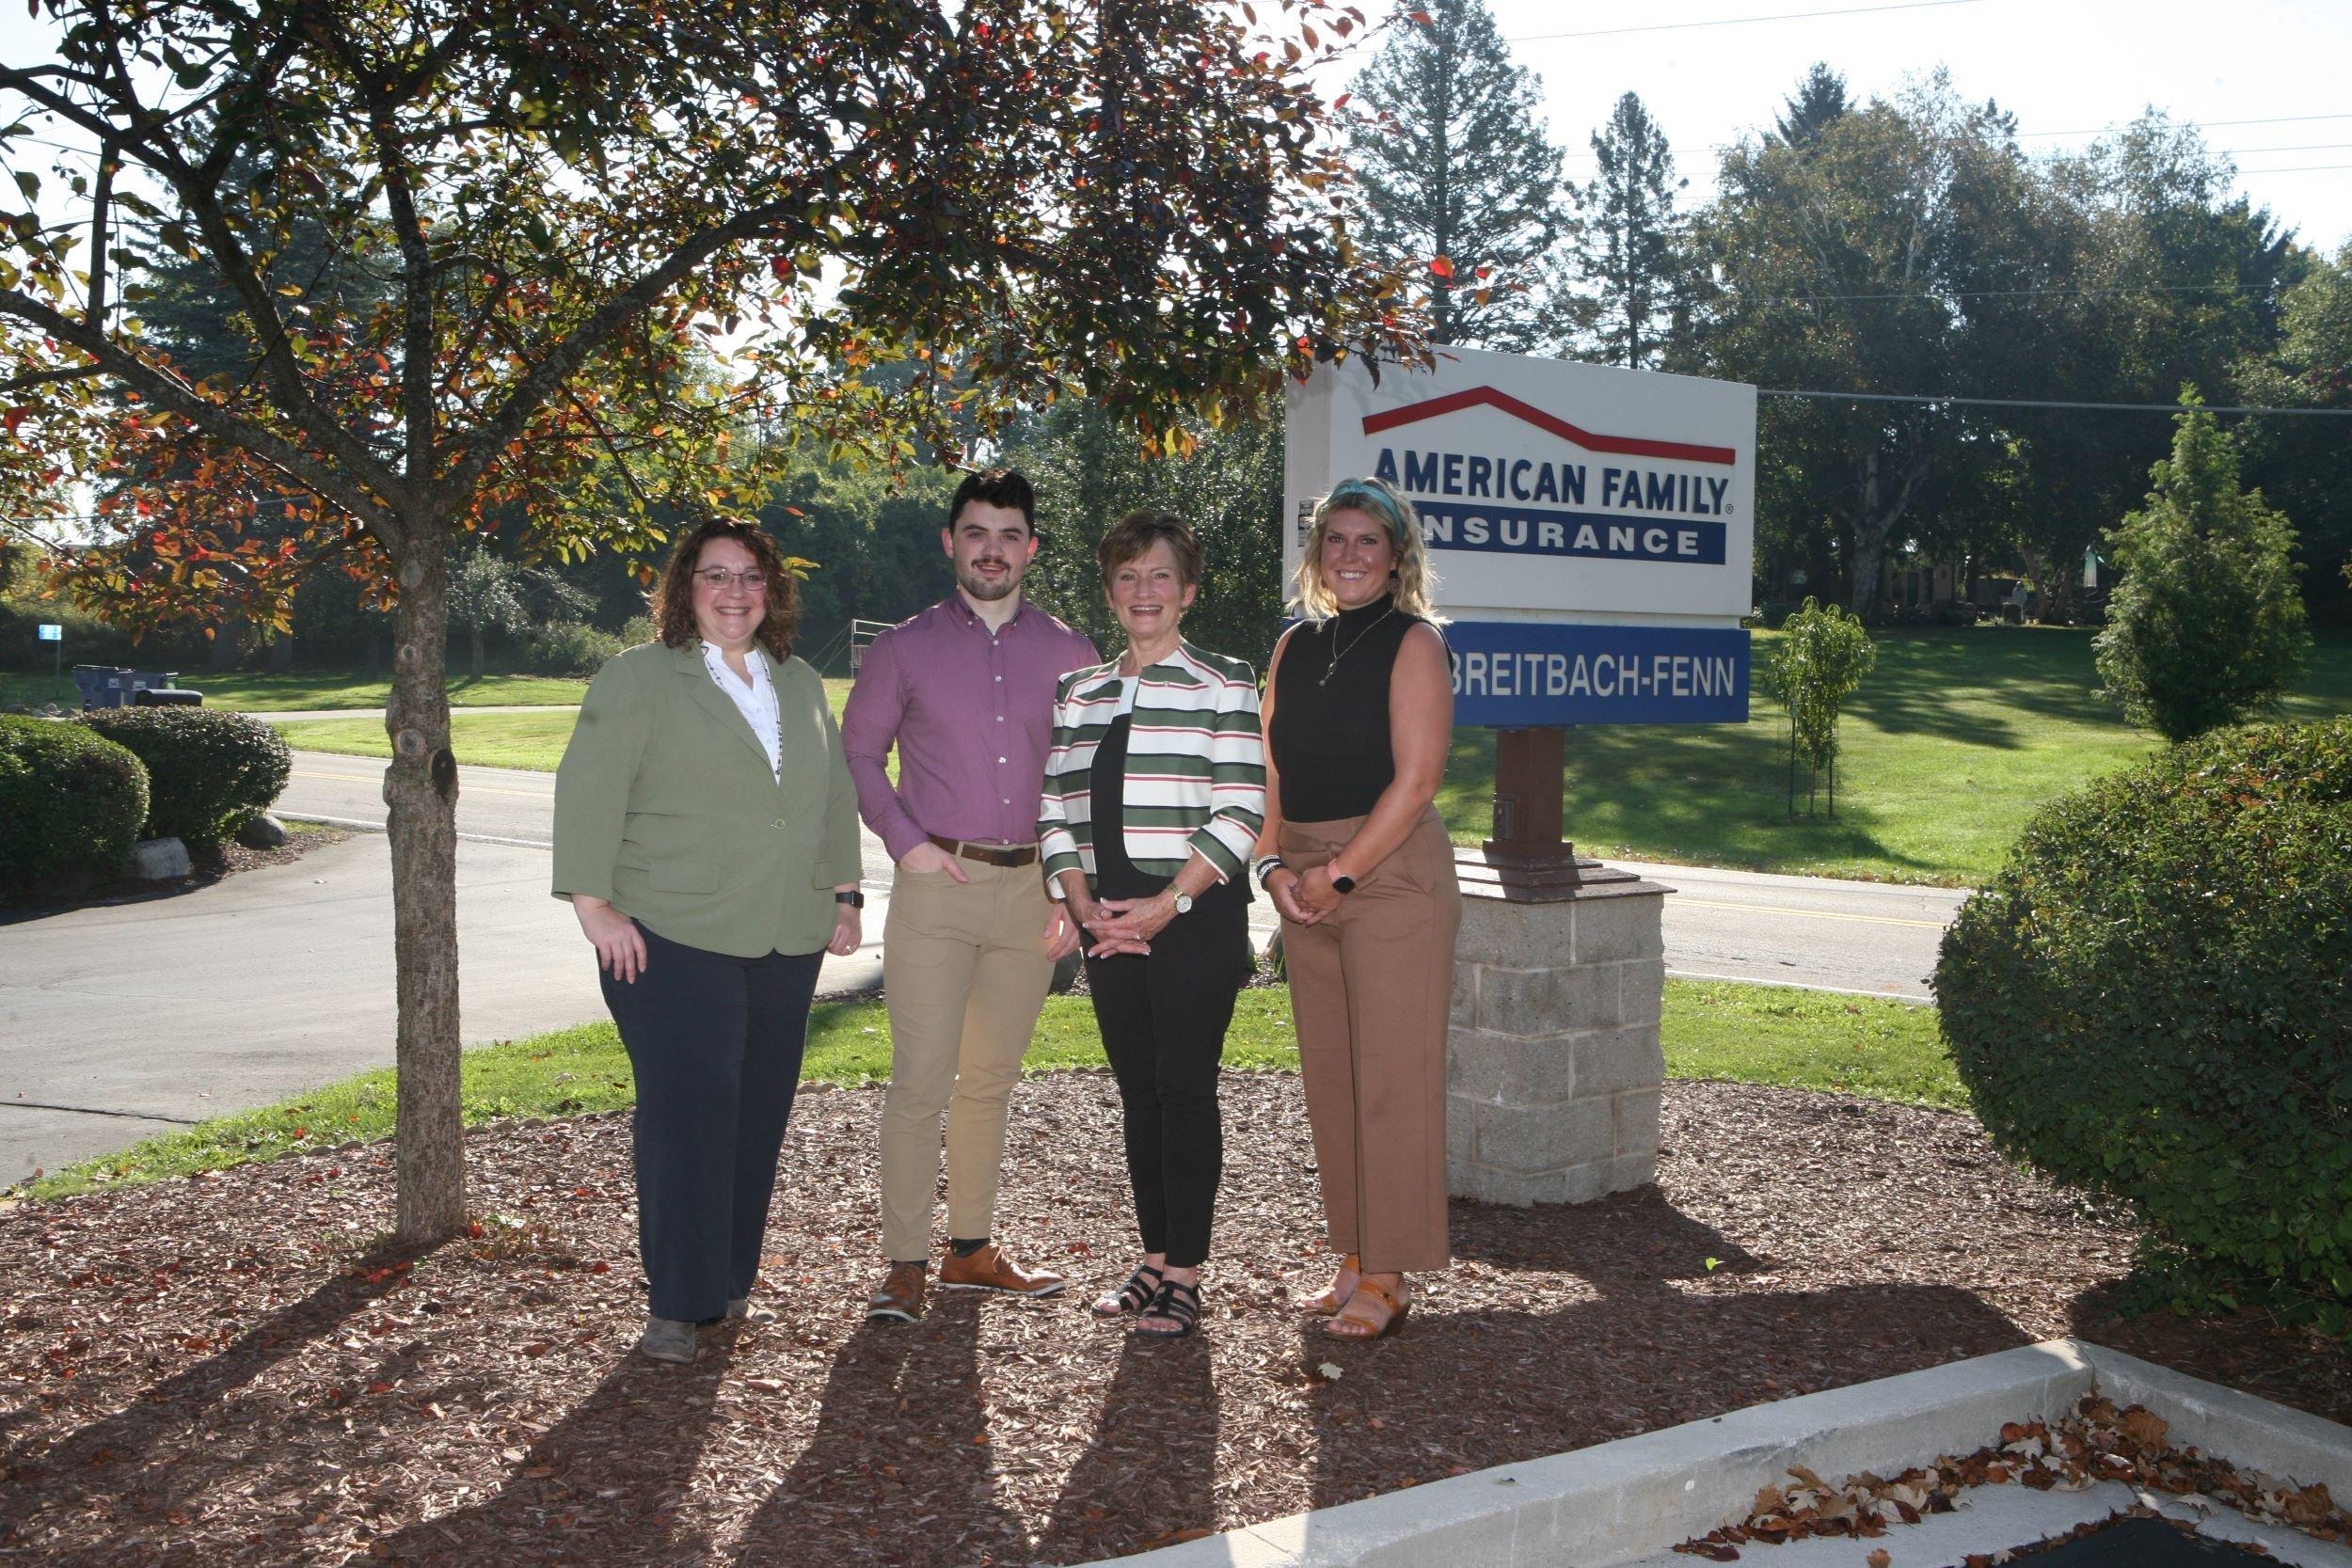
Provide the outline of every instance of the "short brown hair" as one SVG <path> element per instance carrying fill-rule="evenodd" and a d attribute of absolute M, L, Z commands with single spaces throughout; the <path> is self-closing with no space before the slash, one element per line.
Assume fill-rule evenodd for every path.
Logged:
<path fill-rule="evenodd" d="M 679 538 L 654 590 L 646 597 L 661 643 L 683 649 L 696 645 L 701 639 L 693 612 L 693 578 L 703 547 L 713 539 L 728 538 L 741 545 L 753 554 L 767 581 L 766 613 L 755 635 L 756 641 L 779 660 L 790 656 L 800 622 L 800 601 L 797 578 L 786 568 L 783 555 L 770 535 L 755 522 L 713 516 Z"/>
<path fill-rule="evenodd" d="M 961 480 L 951 499 L 946 526 L 953 529 L 965 504 L 976 500 L 986 504 L 1020 511 L 1031 534 L 1036 534 L 1036 499 L 1033 486 L 1025 476 L 1011 467 L 972 471 Z"/>
<path fill-rule="evenodd" d="M 1191 526 L 1175 514 L 1144 508 L 1126 515 L 1106 532 L 1097 551 L 1102 582 L 1107 591 L 1115 569 L 1146 554 L 1156 541 L 1167 541 L 1175 559 L 1183 585 L 1189 587 L 1200 583 L 1202 567 L 1202 550 Z"/>

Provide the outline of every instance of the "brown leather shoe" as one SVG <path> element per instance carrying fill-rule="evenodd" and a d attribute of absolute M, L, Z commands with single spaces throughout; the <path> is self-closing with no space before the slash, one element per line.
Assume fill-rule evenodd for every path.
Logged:
<path fill-rule="evenodd" d="M 994 1243 L 986 1244 L 966 1258 L 956 1257 L 951 1246 L 944 1255 L 938 1275 L 941 1289 L 986 1290 L 1031 1297 L 1050 1296 L 1064 1288 L 1064 1276 L 1048 1272 L 1026 1272 Z"/>
<path fill-rule="evenodd" d="M 921 1316 L 926 1270 L 921 1263 L 893 1262 L 883 1281 L 868 1299 L 867 1321 L 914 1322 Z"/>

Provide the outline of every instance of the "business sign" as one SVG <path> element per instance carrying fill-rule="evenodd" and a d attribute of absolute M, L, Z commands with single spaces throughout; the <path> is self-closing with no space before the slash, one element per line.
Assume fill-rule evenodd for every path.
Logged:
<path fill-rule="evenodd" d="M 58 624 L 39 624 L 37 641 L 62 641 L 62 626 Z"/>
<path fill-rule="evenodd" d="M 1287 411 L 1285 566 L 1295 568 L 1313 501 L 1342 479 L 1372 475 L 1395 485 L 1419 508 L 1456 661 L 1457 720 L 1484 726 L 1739 721 L 1747 716 L 1749 645 L 1738 621 L 1751 610 L 1756 388 L 1745 385 L 1471 350 L 1443 349 L 1433 372 L 1385 371 L 1376 385 L 1361 362 L 1320 367 L 1307 383 L 1291 387 Z"/>

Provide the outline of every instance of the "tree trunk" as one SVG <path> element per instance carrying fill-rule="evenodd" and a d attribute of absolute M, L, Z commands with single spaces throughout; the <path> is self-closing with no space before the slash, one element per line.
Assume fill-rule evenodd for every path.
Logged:
<path fill-rule="evenodd" d="M 224 619 L 216 628 L 209 649 L 208 669 L 215 673 L 235 672 L 240 658 L 246 623 L 243 617 L 231 616 Z"/>
<path fill-rule="evenodd" d="M 477 681 L 482 678 L 485 661 L 484 634 L 481 626 L 477 623 L 469 627 L 470 676 Z"/>
<path fill-rule="evenodd" d="M 458 958 L 454 892 L 456 768 L 451 751 L 447 689 L 447 538 L 443 526 L 413 523 L 399 561 L 394 674 L 386 724 L 394 753 L 384 781 L 393 875 L 397 1011 L 396 1061 L 397 1236 L 404 1243 L 425 1244 L 453 1237 L 466 1224 L 461 1112 Z"/>
<path fill-rule="evenodd" d="M 272 673 L 285 673 L 292 668 L 294 646 L 294 638 L 293 632 L 283 632 L 276 635 L 273 639 L 265 663 L 267 670 Z"/>
<path fill-rule="evenodd" d="M 1851 557 L 1850 610 L 1867 623 L 1877 623 L 1887 522 L 1881 502 L 1881 454 L 1874 449 L 1864 459 L 1861 502 L 1854 525 L 1854 548 Z"/>

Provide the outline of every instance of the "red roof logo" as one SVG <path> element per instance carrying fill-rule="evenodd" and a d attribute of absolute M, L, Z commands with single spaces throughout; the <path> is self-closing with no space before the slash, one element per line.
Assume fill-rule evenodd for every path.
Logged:
<path fill-rule="evenodd" d="M 1670 459 L 1731 466 L 1736 464 L 1736 451 L 1732 448 L 1594 434 L 1492 388 L 1479 387 L 1366 416 L 1361 423 L 1367 436 L 1480 405 L 1493 407 L 1593 452 Z"/>

